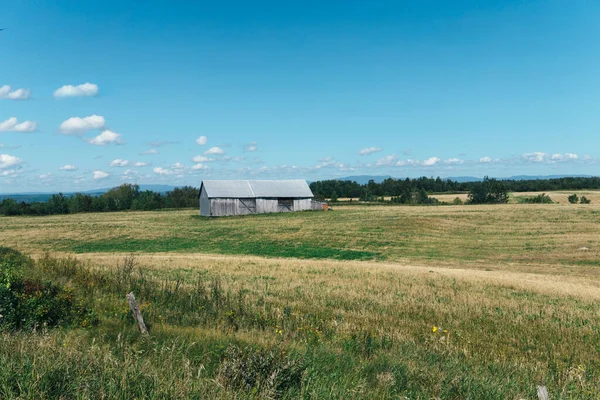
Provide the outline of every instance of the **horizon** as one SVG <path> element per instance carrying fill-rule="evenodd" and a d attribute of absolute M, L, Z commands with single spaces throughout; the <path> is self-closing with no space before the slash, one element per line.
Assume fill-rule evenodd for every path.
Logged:
<path fill-rule="evenodd" d="M 283 4 L 271 1 L 225 4 L 183 4 L 152 1 L 144 3 L 107 1 L 100 4 L 67 0 L 59 7 L 49 0 L 13 2 L 5 6 L 0 21 L 0 46 L 6 61 L 0 68 L 0 193 L 69 193 L 134 183 L 146 185 L 195 186 L 205 179 L 304 179 L 314 181 L 360 175 L 418 177 L 495 177 L 561 175 L 600 175 L 600 138 L 596 111 L 600 57 L 593 51 L 600 29 L 596 22 L 600 3 L 526 2 L 426 1 L 414 4 L 386 1 L 371 3 L 333 1 L 324 5 L 315 1 Z"/>
<path fill-rule="evenodd" d="M 16 192 L 0 192 L 0 196 L 21 195 L 40 195 L 64 193 L 62 194 L 89 193 L 104 192 L 123 184 L 134 184 L 143 187 L 162 187 L 170 189 L 179 188 L 186 186 L 200 188 L 200 184 L 196 185 L 192 184 L 174 185 L 170 185 L 166 183 L 123 182 L 113 186 L 105 186 L 77 191 L 38 191 Z M 499 180 L 538 180 L 568 178 L 596 178 L 596 175 L 515 175 L 504 177 L 490 177 L 488 178 Z M 396 180 L 413 179 L 417 179 L 424 176 L 406 177 L 397 177 L 385 175 L 353 175 L 344 177 L 321 179 L 312 181 L 300 178 L 300 180 L 304 180 L 309 184 L 315 182 L 333 180 L 354 181 L 362 185 L 366 184 L 354 179 L 346 179 L 349 178 L 374 178 L 377 183 L 389 178 Z M 488 176 L 475 177 L 477 176 L 451 176 L 447 177 L 435 176 L 431 176 L 426 178 L 450 180 L 457 182 L 472 182 L 483 179 Z M 473 179 L 475 180 L 462 181 L 461 178 Z"/>

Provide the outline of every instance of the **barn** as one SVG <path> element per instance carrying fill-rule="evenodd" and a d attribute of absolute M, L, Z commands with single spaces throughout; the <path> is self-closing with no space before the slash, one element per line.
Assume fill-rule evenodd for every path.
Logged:
<path fill-rule="evenodd" d="M 313 194 L 305 180 L 204 180 L 201 185 L 199 193 L 200 215 L 205 216 L 223 216 L 278 212 L 287 212 L 309 210 L 313 208 Z"/>

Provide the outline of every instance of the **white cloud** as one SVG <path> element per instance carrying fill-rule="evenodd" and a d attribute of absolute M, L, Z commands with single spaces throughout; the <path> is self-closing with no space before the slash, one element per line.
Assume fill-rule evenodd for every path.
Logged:
<path fill-rule="evenodd" d="M 574 160 L 580 159 L 578 155 L 573 153 L 567 153 L 563 154 L 557 153 L 551 156 L 551 160 L 554 162 L 558 162 Z"/>
<path fill-rule="evenodd" d="M 200 163 L 213 161 L 213 159 L 205 156 L 199 155 L 192 158 L 192 161 L 196 163 Z"/>
<path fill-rule="evenodd" d="M 129 165 L 129 161 L 128 160 L 116 159 L 112 161 L 111 161 L 109 165 L 112 167 L 125 167 Z"/>
<path fill-rule="evenodd" d="M 204 152 L 204 155 L 214 155 L 225 154 L 225 151 L 219 147 L 213 147 L 208 150 Z"/>
<path fill-rule="evenodd" d="M 492 161 L 492 159 L 490 157 L 486 156 L 481 158 L 480 158 L 479 162 L 482 163 L 491 163 Z"/>
<path fill-rule="evenodd" d="M 29 89 L 22 89 L 22 88 L 12 91 L 10 86 L 6 85 L 0 87 L 0 99 L 17 100 L 25 100 L 29 99 L 31 92 Z"/>
<path fill-rule="evenodd" d="M 96 115 L 86 117 L 82 118 L 78 117 L 73 117 L 63 121 L 59 127 L 60 132 L 67 135 L 81 135 L 87 131 L 95 129 L 103 129 L 106 123 L 104 117 Z"/>
<path fill-rule="evenodd" d="M 98 86 L 95 84 L 89 83 L 86 83 L 75 86 L 71 85 L 65 85 L 58 89 L 54 93 L 54 98 L 71 97 L 79 97 L 96 96 L 98 93 Z"/>
<path fill-rule="evenodd" d="M 149 149 L 139 154 L 146 155 L 154 155 L 159 154 L 159 151 L 155 149 Z"/>
<path fill-rule="evenodd" d="M 201 136 L 196 139 L 196 143 L 199 145 L 205 145 L 207 142 L 207 136 Z"/>
<path fill-rule="evenodd" d="M 253 152 L 257 151 L 257 147 L 256 142 L 253 142 L 245 146 L 245 151 L 249 152 Z"/>
<path fill-rule="evenodd" d="M 91 139 L 87 139 L 88 143 L 95 145 L 102 146 L 109 144 L 121 144 L 123 143 L 121 139 L 122 135 L 115 132 L 109 130 L 105 130 L 99 135 Z"/>
<path fill-rule="evenodd" d="M 209 169 L 209 167 L 204 165 L 205 164 L 198 163 L 200 164 L 196 164 L 190 168 L 193 170 L 198 170 Z"/>
<path fill-rule="evenodd" d="M 375 147 L 371 146 L 373 147 L 370 147 L 364 148 L 358 151 L 358 154 L 361 155 L 369 155 L 374 153 L 381 152 L 382 150 L 381 148 Z"/>
<path fill-rule="evenodd" d="M 16 166 L 22 163 L 24 161 L 17 157 L 9 155 L 10 154 L 0 154 L 0 170 L 5 169 Z"/>
<path fill-rule="evenodd" d="M 26 121 L 19 123 L 16 117 L 11 117 L 5 121 L 0 122 L 0 132 L 14 132 L 27 133 L 34 132 L 37 128 L 37 123 L 32 121 Z"/>
<path fill-rule="evenodd" d="M 75 171 L 79 168 L 75 166 L 67 164 L 59 168 L 59 170 L 68 171 Z"/>
<path fill-rule="evenodd" d="M 174 164 L 171 167 L 172 169 L 177 170 L 181 170 L 185 168 L 186 167 L 182 164 L 178 162 Z"/>
<path fill-rule="evenodd" d="M 22 171 L 20 167 L 19 167 L 12 169 L 4 169 L 3 171 L 0 164 L 0 176 L 12 178 L 18 176 Z M 8 182 L 6 183 L 12 183 L 10 182 L 6 181 Z"/>
<path fill-rule="evenodd" d="M 44 180 L 46 180 L 50 178 L 52 174 L 50 173 L 46 173 L 48 174 L 43 174 L 39 176 L 39 179 Z"/>
<path fill-rule="evenodd" d="M 407 159 L 409 160 L 400 160 L 395 163 L 395 166 L 400 166 L 415 165 L 419 165 L 420 163 L 419 161 L 411 159 Z"/>
<path fill-rule="evenodd" d="M 388 166 L 393 164 L 396 163 L 397 159 L 397 156 L 394 154 L 392 154 L 379 159 L 375 162 L 375 165 L 378 166 Z"/>
<path fill-rule="evenodd" d="M 137 167 L 143 167 L 149 165 L 147 162 L 137 162 L 132 166 Z"/>
<path fill-rule="evenodd" d="M 97 171 L 93 171 L 93 178 L 94 180 L 98 180 L 106 178 L 110 175 L 109 174 L 99 170 L 95 170 Z"/>
<path fill-rule="evenodd" d="M 432 166 L 438 163 L 441 160 L 437 157 L 431 157 L 426 160 L 424 160 L 422 164 L 425 166 Z"/>
<path fill-rule="evenodd" d="M 546 160 L 549 156 L 547 153 L 539 152 L 534 152 L 532 153 L 526 153 L 522 155 L 522 157 L 525 161 L 536 162 L 542 162 Z"/>
<path fill-rule="evenodd" d="M 320 163 L 315 166 L 314 165 L 314 169 L 333 168 L 339 169 L 342 170 L 347 170 L 351 169 L 347 167 L 342 163 L 337 161 L 330 157 L 328 157 L 327 160 Z M 261 168 L 262 169 L 265 167 Z"/>
<path fill-rule="evenodd" d="M 463 164 L 464 162 L 464 161 L 458 158 L 452 158 L 445 160 L 444 163 L 449 164 Z"/>
<path fill-rule="evenodd" d="M 153 172 L 160 175 L 167 175 L 171 174 L 171 171 L 168 170 L 160 167 L 157 167 L 153 169 Z"/>

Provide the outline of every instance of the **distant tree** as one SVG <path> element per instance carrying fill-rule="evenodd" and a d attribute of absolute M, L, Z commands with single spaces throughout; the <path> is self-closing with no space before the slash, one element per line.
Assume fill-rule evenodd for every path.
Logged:
<path fill-rule="evenodd" d="M 199 189 L 191 186 L 185 186 L 176 188 L 166 193 L 166 207 L 171 208 L 198 208 L 199 204 L 198 195 Z"/>
<path fill-rule="evenodd" d="M 455 197 L 453 201 L 453 205 L 462 205 L 463 203 L 463 202 L 459 197 Z"/>
<path fill-rule="evenodd" d="M 2 200 L 2 202 L 0 202 L 0 214 L 5 214 L 3 215 L 9 216 L 22 215 L 22 209 L 17 201 L 11 198 L 7 198 Z"/>
<path fill-rule="evenodd" d="M 568 195 L 568 199 L 569 203 L 573 204 L 577 204 L 579 200 L 579 198 L 577 194 L 573 194 L 569 196 Z"/>
<path fill-rule="evenodd" d="M 590 204 L 591 202 L 592 201 L 588 199 L 584 196 L 583 195 L 580 199 L 580 204 Z"/>
<path fill-rule="evenodd" d="M 69 212 L 71 213 L 92 212 L 92 205 L 93 201 L 91 196 L 80 193 L 76 193 L 76 194 L 72 196 L 69 200 Z"/>
<path fill-rule="evenodd" d="M 468 202 L 472 204 L 496 204 L 507 203 L 509 198 L 507 189 L 504 182 L 486 177 L 480 182 L 473 182 L 468 197 Z"/>
<path fill-rule="evenodd" d="M 333 202 L 337 202 L 339 197 L 336 191 L 334 190 L 331 195 L 330 201 L 331 200 Z"/>
<path fill-rule="evenodd" d="M 119 186 L 111 189 L 101 196 L 106 200 L 107 211 L 115 211 L 126 210 L 130 209 L 134 199 L 139 195 L 139 186 L 136 184 L 123 184 Z"/>
<path fill-rule="evenodd" d="M 362 192 L 361 190 L 360 201 L 362 201 L 369 202 L 374 200 L 375 198 L 373 194 L 368 188 L 369 187 L 363 187 Z"/>
<path fill-rule="evenodd" d="M 96 196 L 92 198 L 92 207 L 91 207 L 93 212 L 101 212 L 106 211 L 107 208 L 106 201 L 103 196 Z"/>
<path fill-rule="evenodd" d="M 47 203 L 47 209 L 50 214 L 65 214 L 69 213 L 69 199 L 61 193 L 59 193 L 51 196 Z"/>
<path fill-rule="evenodd" d="M 159 193 L 147 190 L 139 193 L 138 197 L 133 201 L 132 205 L 132 209 L 137 210 L 154 210 L 159 209 L 163 207 L 163 196 Z"/>

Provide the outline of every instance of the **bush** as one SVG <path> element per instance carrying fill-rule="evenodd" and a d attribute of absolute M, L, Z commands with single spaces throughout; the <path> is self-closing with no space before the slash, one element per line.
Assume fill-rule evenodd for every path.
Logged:
<path fill-rule="evenodd" d="M 568 197 L 568 199 L 569 203 L 573 204 L 577 204 L 579 199 L 577 195 L 578 194 L 573 194 Z"/>
<path fill-rule="evenodd" d="M 301 361 L 288 357 L 284 349 L 272 348 L 268 350 L 262 349 L 257 350 L 249 347 L 243 349 L 231 344 L 227 349 L 219 370 L 219 378 L 225 386 L 235 389 L 239 389 L 266 397 L 280 397 L 290 390 L 300 388 L 305 368 Z"/>
<path fill-rule="evenodd" d="M 580 204 L 590 204 L 591 202 L 592 201 L 588 199 L 584 196 L 583 195 L 580 199 Z"/>
<path fill-rule="evenodd" d="M 528 197 L 519 199 L 520 204 L 521 203 L 530 204 L 550 204 L 554 203 L 552 199 L 547 195 L 544 193 L 541 194 L 533 197 Z"/>
<path fill-rule="evenodd" d="M 96 319 L 92 311 L 88 310 L 86 306 L 74 296 L 71 290 L 60 287 L 49 282 L 28 278 L 26 274 L 31 273 L 34 261 L 15 250 L 0 246 L 0 331 L 11 331 L 32 330 L 39 326 L 51 327 L 76 323 L 82 326 L 94 324 Z"/>
<path fill-rule="evenodd" d="M 458 197 L 456 197 L 453 201 L 452 205 L 462 205 L 463 203 L 463 201 Z"/>

